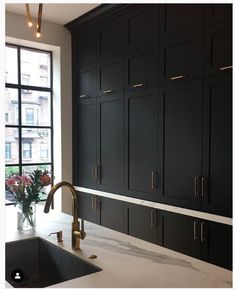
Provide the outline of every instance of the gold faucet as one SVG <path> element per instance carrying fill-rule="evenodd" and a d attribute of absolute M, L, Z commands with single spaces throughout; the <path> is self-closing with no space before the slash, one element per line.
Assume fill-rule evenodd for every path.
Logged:
<path fill-rule="evenodd" d="M 78 214 L 78 197 L 73 185 L 67 182 L 59 182 L 59 183 L 53 186 L 48 194 L 44 209 L 44 212 L 47 213 L 49 212 L 50 208 L 53 198 L 54 194 L 57 190 L 63 186 L 64 186 L 68 187 L 72 195 L 73 203 L 72 216 L 73 214 L 72 231 L 72 248 L 76 250 L 80 250 L 80 239 L 84 239 L 86 235 L 85 231 L 84 230 L 84 220 L 81 220 L 81 231 L 79 227 Z"/>

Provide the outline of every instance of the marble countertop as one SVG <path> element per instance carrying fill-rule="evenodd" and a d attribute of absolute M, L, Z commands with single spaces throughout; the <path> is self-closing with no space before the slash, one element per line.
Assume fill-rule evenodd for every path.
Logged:
<path fill-rule="evenodd" d="M 134 287 L 141 288 L 185 287 L 232 287 L 232 272 L 196 259 L 130 236 L 90 223 L 85 221 L 85 230 L 87 235 L 85 240 L 81 240 L 81 251 L 73 251 L 71 248 L 71 227 L 72 217 L 68 215 L 51 210 L 48 214 L 43 214 L 43 205 L 37 205 L 37 225 L 35 231 L 22 232 L 18 232 L 16 228 L 16 211 L 13 205 L 6 208 L 6 223 L 5 238 L 6 242 L 36 236 L 42 237 L 87 261 L 101 268 L 102 271 L 50 286 L 55 288 L 106 287 L 114 287 L 125 288 Z M 55 235 L 48 237 L 48 233 L 63 230 L 63 243 L 57 243 Z M 97 255 L 97 259 L 89 259 L 88 257 L 93 254 Z M 6 287 L 11 287 L 7 282 Z"/>

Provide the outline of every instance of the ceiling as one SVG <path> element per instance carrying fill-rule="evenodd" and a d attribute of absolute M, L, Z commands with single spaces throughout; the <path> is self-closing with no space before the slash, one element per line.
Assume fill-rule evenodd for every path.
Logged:
<path fill-rule="evenodd" d="M 55 23 L 63 25 L 69 22 L 98 6 L 101 3 L 69 3 L 65 4 L 61 3 L 53 3 L 47 4 L 49 3 L 44 3 L 43 6 L 43 20 L 46 20 Z M 11 4 L 6 4 L 6 11 L 18 14 L 25 15 L 26 15 L 26 11 L 25 4 L 21 3 L 22 4 L 17 4 L 13 3 Z M 37 18 L 38 10 L 38 4 L 31 3 L 29 4 L 30 8 L 30 12 L 33 18 Z"/>

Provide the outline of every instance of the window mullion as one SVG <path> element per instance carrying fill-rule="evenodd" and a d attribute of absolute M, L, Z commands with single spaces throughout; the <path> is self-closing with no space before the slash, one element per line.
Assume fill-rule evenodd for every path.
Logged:
<path fill-rule="evenodd" d="M 18 93 L 18 115 L 19 135 L 19 172 L 21 176 L 22 174 L 22 126 L 21 128 L 22 122 L 22 107 L 21 100 L 22 102 L 21 91 L 21 61 L 20 48 L 18 45 L 17 49 L 18 57 Z"/>

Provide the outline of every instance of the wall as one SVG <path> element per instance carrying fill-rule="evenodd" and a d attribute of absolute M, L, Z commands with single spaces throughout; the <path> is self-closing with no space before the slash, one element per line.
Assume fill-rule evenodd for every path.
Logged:
<path fill-rule="evenodd" d="M 62 181 L 60 180 L 72 182 L 72 103 L 71 72 L 71 36 L 69 31 L 61 25 L 42 20 L 42 35 L 38 40 L 35 36 L 34 31 L 26 26 L 26 19 L 24 16 L 7 12 L 6 15 L 6 42 L 24 45 L 53 51 L 53 84 L 54 126 L 54 143 L 55 148 L 54 152 L 55 168 L 55 182 Z M 71 212 L 71 203 L 70 196 L 66 193 L 62 193 L 62 212 Z M 60 194 L 57 193 L 55 201 L 57 209 L 60 208 Z"/>

